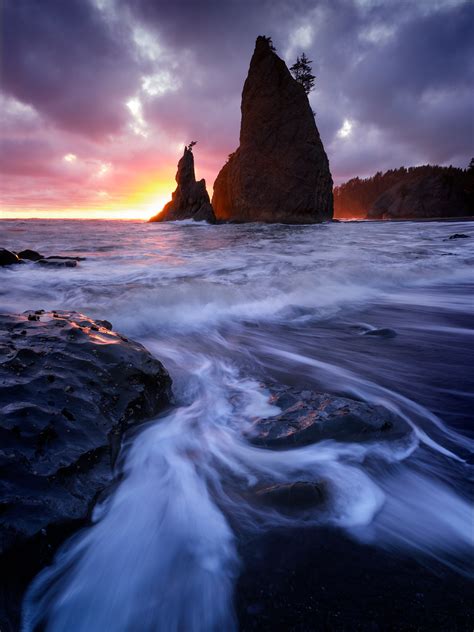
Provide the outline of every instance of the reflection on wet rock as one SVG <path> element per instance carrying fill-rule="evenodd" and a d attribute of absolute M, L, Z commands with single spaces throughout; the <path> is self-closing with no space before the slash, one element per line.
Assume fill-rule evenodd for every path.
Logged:
<path fill-rule="evenodd" d="M 22 567 L 19 577 L 26 581 L 49 560 L 58 541 L 70 532 L 70 525 L 86 518 L 98 493 L 104 489 L 112 477 L 112 465 L 120 445 L 121 434 L 130 426 L 159 412 L 169 401 L 171 380 L 163 365 L 137 343 L 125 341 L 102 321 L 95 321 L 79 313 L 37 310 L 20 315 L 0 315 L 0 432 L 2 438 L 0 500 L 2 511 L 0 534 L 0 552 L 2 565 L 7 569 Z M 14 621 L 22 590 L 11 582 L 8 608 Z"/>
<path fill-rule="evenodd" d="M 371 405 L 351 399 L 328 394 L 278 386 L 271 387 L 271 403 L 281 409 L 281 413 L 273 417 L 257 419 L 246 433 L 252 443 L 271 448 L 285 448 L 305 445 L 325 440 L 358 442 L 399 439 L 410 433 L 408 424 L 382 407 Z"/>

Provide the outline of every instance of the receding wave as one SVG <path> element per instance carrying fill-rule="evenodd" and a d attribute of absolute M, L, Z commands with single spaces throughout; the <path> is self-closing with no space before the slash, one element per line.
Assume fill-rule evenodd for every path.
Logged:
<path fill-rule="evenodd" d="M 238 542 L 243 533 L 263 533 L 276 527 L 327 526 L 341 529 L 353 539 L 423 561 L 435 560 L 464 575 L 474 575 L 469 552 L 472 545 L 472 511 L 469 487 L 473 443 L 465 424 L 472 411 L 472 378 L 465 369 L 473 362 L 472 335 L 473 240 L 447 241 L 448 230 L 474 234 L 470 224 L 380 225 L 329 225 L 317 227 L 253 226 L 99 226 L 88 236 L 86 223 L 67 247 L 88 258 L 75 268 L 52 272 L 28 266 L 2 273 L 2 308 L 14 311 L 33 308 L 78 310 L 113 321 L 114 327 L 141 340 L 172 371 L 177 406 L 127 439 L 117 470 L 117 484 L 95 509 L 92 524 L 63 545 L 53 563 L 32 582 L 24 603 L 22 631 L 75 632 L 154 630 L 197 632 L 237 629 L 232 593 L 240 570 Z M 271 383 L 326 391 L 378 405 L 407 422 L 411 432 L 393 441 L 323 441 L 301 447 L 273 450 L 250 444 L 246 433 L 256 418 L 277 415 L 280 410 L 268 398 Z M 256 500 L 261 489 L 301 481 L 322 481 L 328 499 L 321 505 L 288 512 Z M 44 222 L 30 247 L 45 248 L 58 239 Z"/>

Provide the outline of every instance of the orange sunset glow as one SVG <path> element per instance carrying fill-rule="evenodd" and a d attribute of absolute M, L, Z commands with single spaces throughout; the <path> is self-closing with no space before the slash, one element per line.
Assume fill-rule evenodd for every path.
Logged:
<path fill-rule="evenodd" d="M 0 217 L 46 218 L 59 219 L 103 219 L 146 220 L 153 214 L 158 213 L 169 200 L 176 186 L 175 177 L 176 166 L 171 162 L 156 169 L 145 168 L 137 173 L 125 171 L 119 165 L 116 169 L 112 163 L 97 163 L 93 161 L 83 161 L 73 153 L 63 155 L 61 167 L 73 172 L 73 177 L 82 177 L 87 168 L 94 171 L 88 178 L 90 190 L 84 190 L 75 184 L 70 184 L 66 181 L 61 186 L 52 180 L 45 179 L 44 188 L 40 189 L 38 199 L 34 200 L 29 199 L 28 192 L 15 192 L 12 200 L 2 204 Z"/>
<path fill-rule="evenodd" d="M 377 19 L 369 13 L 367 0 L 354 0 L 345 23 L 330 2 L 304 16 L 277 2 L 270 12 L 252 5 L 219 10 L 216 2 L 209 19 L 196 8 L 172 9 L 163 3 L 120 3 L 113 0 L 86 0 L 54 3 L 44 12 L 41 3 L 18 1 L 6 5 L 2 44 L 2 93 L 0 100 L 0 218 L 89 218 L 146 220 L 161 210 L 175 188 L 176 167 L 184 146 L 196 140 L 195 157 L 196 179 L 205 178 L 210 197 L 218 172 L 239 143 L 241 91 L 256 33 L 278 32 L 278 55 L 290 66 L 303 49 L 313 61 L 316 85 L 309 97 L 329 159 L 334 185 L 405 165 L 440 164 L 465 168 L 471 157 L 467 131 L 472 128 L 472 92 L 455 54 L 447 57 L 442 46 L 446 12 L 460 29 L 468 22 L 466 7 L 443 0 L 428 10 L 413 6 L 411 20 L 400 17 L 399 37 L 393 38 L 394 27 L 381 27 L 386 6 Z M 468 39 L 447 36 L 453 50 L 470 58 Z M 338 42 L 348 41 L 354 49 L 342 58 Z M 432 68 L 446 67 L 442 82 Z M 413 56 L 426 61 L 426 66 L 413 63 Z"/>

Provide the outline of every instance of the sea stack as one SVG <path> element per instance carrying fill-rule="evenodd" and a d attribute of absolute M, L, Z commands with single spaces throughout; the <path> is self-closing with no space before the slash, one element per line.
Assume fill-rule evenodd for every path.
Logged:
<path fill-rule="evenodd" d="M 165 205 L 162 211 L 148 221 L 152 222 L 171 221 L 191 219 L 197 221 L 206 221 L 210 223 L 215 223 L 215 217 L 206 188 L 205 180 L 195 181 L 194 159 L 191 144 L 184 148 L 184 153 L 179 161 L 176 176 L 177 188 L 172 194 L 172 200 Z"/>
<path fill-rule="evenodd" d="M 275 52 L 268 37 L 258 36 L 242 95 L 240 145 L 220 171 L 215 182 L 212 203 L 217 220 L 248 222 L 316 223 L 333 218 L 333 184 L 328 161 L 304 87 L 292 77 L 285 63 Z"/>

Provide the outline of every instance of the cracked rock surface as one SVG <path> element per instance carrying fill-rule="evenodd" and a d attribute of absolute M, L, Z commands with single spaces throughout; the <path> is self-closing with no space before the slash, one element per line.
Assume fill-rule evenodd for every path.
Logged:
<path fill-rule="evenodd" d="M 48 561 L 57 544 L 85 521 L 95 500 L 111 481 L 113 463 L 119 450 L 122 433 L 128 428 L 159 413 L 169 402 L 171 394 L 171 380 L 164 366 L 142 346 L 113 331 L 109 322 L 94 320 L 76 312 L 45 312 L 40 310 L 19 315 L 0 315 L 0 427 L 1 439 L 0 462 L 0 550 L 5 568 L 15 568 L 14 577 L 26 582 Z M 16 610 L 23 586 L 10 586 L 2 589 L 1 610 Z M 9 631 L 14 615 L 1 627 Z"/>

